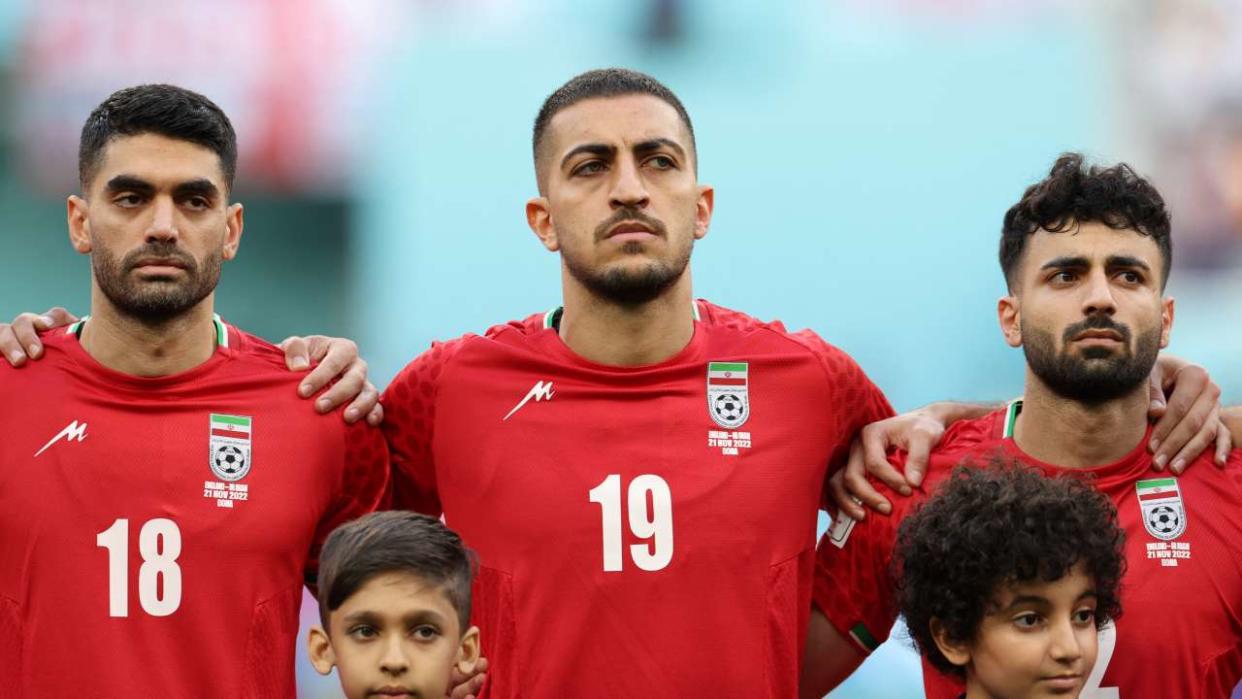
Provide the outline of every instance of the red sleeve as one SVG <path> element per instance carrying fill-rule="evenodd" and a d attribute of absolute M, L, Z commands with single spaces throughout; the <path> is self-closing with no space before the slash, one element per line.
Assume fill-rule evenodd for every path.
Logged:
<path fill-rule="evenodd" d="M 829 419 L 825 429 L 829 430 L 834 442 L 829 461 L 828 476 L 845 465 L 852 440 L 865 425 L 895 416 L 895 412 L 880 389 L 872 382 L 862 369 L 848 354 L 824 341 L 809 329 L 792 334 L 817 355 L 828 381 L 825 402 L 829 411 Z M 830 502 L 826 487 L 822 502 Z"/>
<path fill-rule="evenodd" d="M 341 484 L 334 501 L 318 524 L 307 565 L 306 576 L 307 584 L 313 588 L 317 577 L 319 552 L 328 535 L 338 526 L 380 508 L 385 502 L 390 480 L 390 469 L 388 451 L 380 429 L 371 427 L 362 421 L 345 427 Z"/>
<path fill-rule="evenodd" d="M 433 443 L 437 394 L 445 368 L 463 341 L 459 339 L 442 343 L 433 343 L 432 347 L 407 365 L 397 376 L 385 391 L 381 401 L 385 409 L 383 431 L 389 447 L 392 461 L 392 505 L 398 509 L 407 509 L 435 516 L 440 515 L 442 510 L 438 495 L 436 471 L 433 454 Z"/>
<path fill-rule="evenodd" d="M 860 523 L 840 513 L 818 544 L 812 599 L 840 634 L 852 639 L 865 653 L 869 653 L 887 639 L 898 614 L 893 583 L 889 568 L 901 519 L 913 504 L 915 496 L 907 498 L 894 493 L 882 484 L 875 481 L 874 486 L 894 503 L 894 513 L 888 516 L 872 512 Z"/>

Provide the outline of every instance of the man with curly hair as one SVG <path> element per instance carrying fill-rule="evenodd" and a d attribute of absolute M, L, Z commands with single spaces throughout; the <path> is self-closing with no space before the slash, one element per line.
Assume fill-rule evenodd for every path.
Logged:
<path fill-rule="evenodd" d="M 998 459 L 987 469 L 957 468 L 936 494 L 901 522 L 893 565 L 900 610 L 923 657 L 938 670 L 966 681 L 965 699 L 987 697 L 1078 696 L 1098 657 L 1098 631 L 1121 613 L 1119 582 L 1124 568 L 1123 537 L 1112 502 L 1077 478 L 1047 478 L 1038 471 Z"/>
<path fill-rule="evenodd" d="M 1164 293 L 1171 262 L 1170 219 L 1159 192 L 1128 166 L 1086 166 L 1079 154 L 1065 154 L 1056 161 L 1048 177 L 1030 187 L 1005 216 L 999 254 L 1009 293 L 998 302 L 998 318 L 1007 344 L 1024 349 L 1027 365 L 1024 399 L 984 417 L 955 423 L 932 452 L 926 476 L 908 499 L 877 483 L 892 502 L 892 515 L 837 520 L 818 547 L 816 580 L 802 685 L 803 697 L 820 696 L 845 677 L 886 637 L 899 612 L 889 569 L 899 524 L 914 504 L 931 492 L 964 460 L 982 462 L 999 453 L 1047 472 L 1081 475 L 1115 504 L 1125 533 L 1128 570 L 1123 596 L 1127 619 L 1101 633 L 1099 662 L 1084 686 L 1083 696 L 1119 699 L 1138 697 L 1224 697 L 1242 680 L 1242 450 L 1230 450 L 1219 469 L 1208 455 L 1195 459 L 1179 478 L 1151 473 L 1153 434 L 1145 416 L 1145 378 L 1171 333 L 1175 302 Z M 925 689 L 929 698 L 955 698 L 964 690 L 960 681 L 924 664 Z M 898 452 L 893 461 L 902 468 L 908 455 Z"/>

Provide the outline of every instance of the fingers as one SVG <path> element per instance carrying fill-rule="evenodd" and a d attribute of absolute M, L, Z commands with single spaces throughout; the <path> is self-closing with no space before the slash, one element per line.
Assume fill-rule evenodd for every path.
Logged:
<path fill-rule="evenodd" d="M 873 424 L 863 428 L 860 438 L 862 443 L 865 470 L 873 476 L 903 495 L 910 495 L 912 491 L 904 476 L 888 461 L 887 450 L 891 443 L 887 432 Z M 847 477 L 846 484 L 850 490 L 854 490 L 852 481 Z M 867 485 L 868 490 L 871 486 Z"/>
<path fill-rule="evenodd" d="M 1166 397 L 1164 392 L 1158 367 L 1154 370 L 1149 377 L 1149 408 L 1148 415 L 1150 420 L 1157 420 L 1164 415 L 1166 408 Z"/>
<path fill-rule="evenodd" d="M 854 499 L 845 488 L 843 481 L 845 470 L 841 470 L 831 475 L 828 481 L 828 490 L 830 498 L 837 508 L 856 521 L 860 521 L 865 518 L 866 512 L 860 501 Z"/>
<path fill-rule="evenodd" d="M 1204 425 L 1173 458 L 1170 470 L 1176 475 L 1180 475 L 1190 463 L 1194 460 L 1205 450 L 1215 444 L 1216 436 L 1220 428 L 1219 411 L 1219 404 L 1209 414 Z"/>
<path fill-rule="evenodd" d="M 384 410 L 381 403 L 376 403 L 376 404 L 367 415 L 367 423 L 373 427 L 378 427 L 383 423 L 384 417 Z"/>
<path fill-rule="evenodd" d="M 363 360 L 357 359 L 348 366 L 333 385 L 316 399 L 315 408 L 319 413 L 326 413 L 361 395 L 369 384 L 366 378 L 367 374 L 367 363 Z M 325 359 L 304 382 L 312 380 L 316 374 L 327 377 L 325 381 L 332 379 L 336 374 L 329 374 L 325 367 L 329 366 L 329 359 Z M 354 417 L 354 421 L 366 413 L 359 412 Z M 377 392 L 370 400 L 378 400 Z M 372 385 L 371 390 L 376 391 Z"/>
<path fill-rule="evenodd" d="M 1229 454 L 1233 447 L 1233 441 L 1232 434 L 1228 427 L 1222 422 L 1218 428 L 1215 446 L 1215 455 L 1214 460 L 1217 466 L 1222 467 L 1226 465 Z"/>
<path fill-rule="evenodd" d="M 292 371 L 301 371 L 309 368 L 310 364 L 307 348 L 307 343 L 305 338 L 295 336 L 287 338 L 277 345 L 285 352 L 286 366 Z M 305 382 L 299 389 L 299 394 L 304 398 L 314 394 L 314 390 L 307 388 Z"/>
<path fill-rule="evenodd" d="M 367 416 L 369 422 L 369 415 L 379 404 L 379 392 L 371 382 L 364 379 L 364 386 L 362 390 L 345 411 L 344 416 L 345 421 L 351 424 Z"/>
<path fill-rule="evenodd" d="M 939 441 L 938 437 L 922 431 L 911 436 L 905 467 L 905 478 L 911 486 L 916 487 L 920 485 L 927 470 L 931 448 Z"/>
<path fill-rule="evenodd" d="M 38 332 L 48 330 L 75 322 L 78 318 L 61 307 L 54 307 L 43 314 L 23 313 L 16 317 L 12 324 L 0 324 L 0 352 L 9 363 L 15 367 L 23 365 L 27 359 L 37 359 L 42 355 L 43 346 L 38 337 Z"/>
<path fill-rule="evenodd" d="M 856 500 L 870 508 L 885 514 L 891 513 L 891 504 L 868 480 L 866 476 L 867 470 L 863 448 L 856 440 L 851 447 L 849 459 L 846 467 L 842 472 L 842 484 L 844 488 L 843 495 L 855 506 L 843 508 L 854 517 L 853 511 L 859 510 Z M 854 519 L 862 520 L 865 516 L 865 510 L 860 517 L 855 515 Z"/>
<path fill-rule="evenodd" d="M 1219 387 L 1207 380 L 1206 373 L 1197 367 L 1192 367 L 1198 371 L 1192 373 L 1190 367 L 1179 374 L 1178 382 L 1168 402 L 1168 410 L 1153 429 L 1152 447 L 1155 453 L 1154 460 L 1157 468 L 1162 468 L 1181 457 L 1183 467 L 1214 440 L 1219 420 Z M 1195 443 L 1193 453 L 1184 449 L 1201 436 Z M 1195 375 L 1182 377 L 1199 372 L 1203 375 Z"/>

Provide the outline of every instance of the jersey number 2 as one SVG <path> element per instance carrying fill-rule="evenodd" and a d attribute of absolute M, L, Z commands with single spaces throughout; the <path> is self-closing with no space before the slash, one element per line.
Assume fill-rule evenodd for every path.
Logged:
<path fill-rule="evenodd" d="M 147 521 L 142 527 L 139 536 L 139 551 L 143 559 L 138 578 L 139 601 L 144 611 L 153 616 L 167 616 L 179 609 L 182 587 L 181 569 L 176 561 L 181 551 L 181 535 L 176 523 L 169 519 L 158 518 Z M 97 546 L 108 549 L 109 615 L 113 617 L 128 617 L 128 519 L 121 518 L 114 521 L 111 527 L 97 535 Z M 162 578 L 162 595 L 159 589 Z"/>
<path fill-rule="evenodd" d="M 1102 680 L 1115 650 L 1117 637 L 1114 622 L 1110 622 L 1098 631 L 1098 648 L 1097 661 L 1092 672 L 1089 676 L 1080 695 L 1080 699 L 1120 699 L 1119 689 L 1115 687 L 1101 687 Z"/>
<path fill-rule="evenodd" d="M 666 567 L 671 560 L 673 551 L 673 530 L 671 493 L 667 482 L 657 475 L 644 474 L 633 479 L 628 486 L 628 521 L 631 532 L 638 538 L 649 539 L 650 543 L 633 544 L 629 548 L 633 563 L 644 571 L 657 571 Z M 601 506 L 603 542 L 603 568 L 605 572 L 617 572 L 623 570 L 621 476 L 612 473 L 588 493 L 590 501 Z"/>

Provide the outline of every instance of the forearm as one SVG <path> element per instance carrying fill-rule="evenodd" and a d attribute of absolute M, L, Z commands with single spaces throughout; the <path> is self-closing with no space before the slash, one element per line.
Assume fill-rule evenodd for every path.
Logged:
<path fill-rule="evenodd" d="M 807 640 L 800 683 L 800 699 L 820 699 L 844 680 L 865 660 L 865 656 L 857 646 L 837 631 L 817 607 L 813 607 L 808 628 Z"/>

